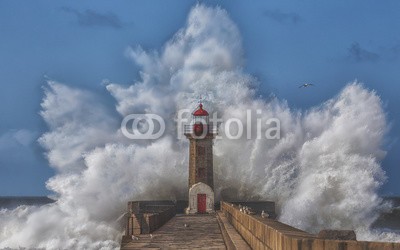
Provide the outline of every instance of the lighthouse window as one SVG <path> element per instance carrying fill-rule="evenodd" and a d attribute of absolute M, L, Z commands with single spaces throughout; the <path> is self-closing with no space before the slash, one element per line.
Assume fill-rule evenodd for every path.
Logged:
<path fill-rule="evenodd" d="M 198 146 L 200 147 L 197 148 L 198 152 L 198 155 L 201 156 L 205 155 L 205 147 Z"/>

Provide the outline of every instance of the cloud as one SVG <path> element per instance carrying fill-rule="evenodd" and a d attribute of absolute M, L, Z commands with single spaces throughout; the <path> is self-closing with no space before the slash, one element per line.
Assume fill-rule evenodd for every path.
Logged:
<path fill-rule="evenodd" d="M 111 12 L 104 13 L 100 13 L 94 10 L 90 9 L 88 9 L 83 12 L 77 10 L 72 8 L 66 7 L 62 7 L 61 10 L 65 11 L 65 12 L 74 14 L 77 18 L 78 24 L 82 26 L 92 27 L 97 26 L 106 27 L 110 27 L 115 29 L 119 29 L 123 27 L 123 23 L 122 22 L 117 15 Z"/>
<path fill-rule="evenodd" d="M 369 51 L 361 47 L 359 43 L 354 41 L 348 49 L 348 58 L 353 61 L 358 62 L 376 62 L 380 59 L 380 55 L 374 52 Z"/>
<path fill-rule="evenodd" d="M 19 171 L 23 171 L 32 167 L 35 165 L 35 160 L 36 154 L 34 150 L 35 145 L 35 140 L 39 134 L 36 132 L 25 129 L 12 129 L 0 135 L 0 163 L 1 171 L 0 175 L 5 175 L 0 177 L 0 179 L 6 178 L 10 173 L 11 169 L 18 169 Z"/>
<path fill-rule="evenodd" d="M 2 149 L 9 148 L 13 148 L 21 146 L 27 147 L 28 146 L 34 141 L 36 136 L 37 136 L 37 133 L 26 129 L 22 129 L 18 130 L 12 129 L 1 135 L 0 136 L 0 150 Z"/>
<path fill-rule="evenodd" d="M 22 145 L 27 146 L 33 142 L 35 138 L 36 134 L 37 133 L 24 129 L 17 131 L 14 136 L 17 141 Z"/>
<path fill-rule="evenodd" d="M 264 11 L 264 16 L 272 20 L 282 24 L 297 24 L 303 20 L 297 13 L 291 12 L 284 12 L 280 10 L 276 9 L 274 10 L 268 10 Z"/>

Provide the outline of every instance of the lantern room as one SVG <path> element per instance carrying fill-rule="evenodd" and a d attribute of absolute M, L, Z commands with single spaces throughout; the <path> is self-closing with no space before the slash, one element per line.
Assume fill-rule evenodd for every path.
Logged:
<path fill-rule="evenodd" d="M 195 135 L 202 135 L 205 131 L 207 134 L 208 130 L 209 116 L 208 112 L 204 109 L 202 103 L 200 103 L 198 108 L 192 114 L 192 121 L 193 131 Z"/>
<path fill-rule="evenodd" d="M 203 108 L 203 104 L 201 103 L 200 103 L 196 110 L 192 112 L 192 118 L 190 124 L 191 125 L 185 125 L 184 130 L 185 135 L 201 136 L 201 135 L 205 136 L 211 134 L 216 134 L 216 128 L 213 128 L 209 123 L 209 113 Z"/>

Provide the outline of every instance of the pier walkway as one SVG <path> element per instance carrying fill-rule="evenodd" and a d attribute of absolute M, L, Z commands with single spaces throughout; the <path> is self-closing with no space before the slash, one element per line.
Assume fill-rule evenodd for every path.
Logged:
<path fill-rule="evenodd" d="M 250 249 L 243 239 L 241 237 L 230 225 L 224 225 L 224 223 L 229 223 L 225 218 L 221 219 L 221 215 L 215 214 L 210 214 L 208 215 L 177 215 L 160 228 L 151 234 L 147 234 L 137 235 L 137 239 L 132 239 L 131 241 L 123 242 L 122 241 L 121 250 L 140 249 L 227 249 L 227 246 L 234 244 L 244 246 L 245 248 Z M 225 241 L 229 241 L 227 245 Z"/>

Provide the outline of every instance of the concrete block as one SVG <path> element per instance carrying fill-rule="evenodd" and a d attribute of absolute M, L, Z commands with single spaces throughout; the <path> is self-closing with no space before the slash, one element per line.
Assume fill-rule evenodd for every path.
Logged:
<path fill-rule="evenodd" d="M 255 231 L 256 233 L 256 237 L 262 242 L 264 242 L 264 236 L 265 228 L 264 224 L 258 221 L 257 220 L 256 226 L 256 230 Z"/>
<path fill-rule="evenodd" d="M 278 241 L 278 239 L 277 234 L 275 229 L 272 229 L 271 232 L 271 246 L 273 249 L 277 249 Z"/>
<path fill-rule="evenodd" d="M 344 241 L 334 240 L 325 240 L 324 245 L 324 249 L 327 250 L 345 250 L 343 249 L 347 246 L 346 245 Z"/>
<path fill-rule="evenodd" d="M 306 239 L 301 239 L 301 250 L 312 250 L 312 244 L 314 240 L 315 239 L 311 239 L 305 238 Z"/>
<path fill-rule="evenodd" d="M 253 241 L 253 237 L 254 237 L 251 231 L 250 231 L 245 228 L 244 229 L 246 236 L 250 243 Z"/>
<path fill-rule="evenodd" d="M 275 240 L 274 237 L 275 236 L 273 232 L 274 231 L 273 229 L 269 227 L 267 231 L 267 242 L 266 242 L 269 247 L 273 248 Z"/>
<path fill-rule="evenodd" d="M 243 214 L 242 215 L 242 224 L 247 228 L 249 228 L 249 219 L 247 215 Z"/>
<path fill-rule="evenodd" d="M 324 249 L 324 246 L 325 240 L 320 239 L 316 239 L 314 240 L 313 240 L 312 244 L 312 248 L 310 249 L 315 250 L 320 250 Z"/>
<path fill-rule="evenodd" d="M 323 239 L 338 240 L 356 240 L 356 235 L 354 231 L 352 230 L 321 230 L 318 235 L 318 237 Z"/>
<path fill-rule="evenodd" d="M 368 242 L 367 247 L 368 250 L 393 250 L 393 245 L 392 243 L 380 242 Z"/>
<path fill-rule="evenodd" d="M 365 242 L 351 241 L 347 241 L 346 243 L 347 245 L 347 249 L 345 250 L 363 250 L 367 249 L 367 243 Z"/>
<path fill-rule="evenodd" d="M 294 250 L 302 250 L 302 240 L 300 239 L 295 238 L 291 238 L 291 249 Z"/>
<path fill-rule="evenodd" d="M 282 245 L 282 249 L 287 250 L 292 250 L 292 242 L 291 237 L 284 235 L 283 234 Z"/>
<path fill-rule="evenodd" d="M 259 241 L 255 236 L 255 241 L 256 245 L 255 243 L 255 249 L 260 250 L 264 250 L 265 248 L 264 244 L 261 243 L 263 242 Z"/>
<path fill-rule="evenodd" d="M 255 235 L 256 220 L 251 216 L 247 216 L 248 218 L 248 229 L 251 230 Z"/>
<path fill-rule="evenodd" d="M 276 249 L 283 249 L 283 234 L 282 234 L 278 231 L 276 231 L 277 238 L 276 245 L 277 246 Z"/>
<path fill-rule="evenodd" d="M 257 244 L 256 237 L 252 234 L 249 232 L 250 241 L 251 243 L 250 245 L 252 249 L 256 249 L 257 248 Z"/>
<path fill-rule="evenodd" d="M 271 245 L 270 242 L 270 230 L 271 230 L 266 224 L 264 227 L 264 241 L 263 241 L 265 245 L 269 246 Z"/>
<path fill-rule="evenodd" d="M 264 245 L 260 242 L 256 236 L 254 236 L 255 244 L 255 248 L 258 249 L 264 249 Z"/>

